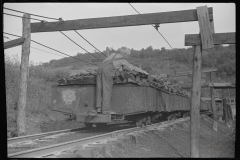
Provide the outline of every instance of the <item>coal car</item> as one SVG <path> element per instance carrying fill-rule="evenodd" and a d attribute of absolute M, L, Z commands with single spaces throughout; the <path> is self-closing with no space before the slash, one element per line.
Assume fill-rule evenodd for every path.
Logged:
<path fill-rule="evenodd" d="M 66 81 L 63 83 L 59 83 L 58 85 L 52 86 L 52 95 L 51 100 L 52 106 L 52 110 L 60 112 L 71 115 L 76 121 L 84 123 L 88 127 L 94 125 L 100 126 L 125 120 L 130 121 L 136 122 L 137 127 L 143 124 L 150 124 L 154 121 L 159 118 L 168 118 L 182 116 L 189 114 L 190 108 L 190 96 L 185 94 L 180 94 L 180 92 L 173 92 L 165 87 L 159 87 L 159 84 L 153 83 L 154 79 L 151 79 L 152 83 L 147 83 L 147 85 L 140 85 L 140 83 L 132 83 L 135 81 L 124 81 L 124 83 L 114 83 L 112 93 L 110 110 L 116 112 L 113 114 L 96 114 L 92 112 L 95 108 L 96 104 L 96 86 L 95 82 L 89 83 L 84 83 L 83 81 L 76 83 L 70 83 L 70 81 Z M 210 109 L 210 104 L 201 102 L 201 110 L 205 111 Z M 155 86 L 152 84 L 156 84 Z"/>

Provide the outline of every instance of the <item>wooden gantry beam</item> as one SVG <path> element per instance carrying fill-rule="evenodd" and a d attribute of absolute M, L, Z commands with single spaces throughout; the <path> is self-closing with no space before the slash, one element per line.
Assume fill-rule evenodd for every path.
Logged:
<path fill-rule="evenodd" d="M 200 34 L 190 35 L 185 35 L 185 46 L 194 46 L 194 50 L 193 65 L 194 66 L 193 75 L 192 89 L 191 108 L 191 157 L 195 157 L 195 158 L 199 157 L 199 148 L 198 144 L 199 140 L 199 132 L 200 126 L 199 113 L 199 109 L 201 90 L 201 72 L 200 74 L 201 69 L 202 53 L 206 52 L 217 44 L 235 44 L 235 33 L 219 33 L 215 34 L 214 32 L 214 28 L 213 19 L 207 18 L 209 17 L 208 13 L 207 6 L 203 6 L 201 7 L 197 7 L 198 21 L 199 19 Z M 216 132 L 217 131 L 217 127 L 215 110 L 214 91 L 213 87 L 211 87 L 211 94 L 212 104 L 214 115 L 214 119 L 213 128 Z M 212 75 L 211 78 L 212 80 Z"/>
<path fill-rule="evenodd" d="M 236 33 L 234 32 L 231 32 L 227 33 L 214 33 L 213 36 L 213 41 L 214 45 L 227 44 L 235 44 L 236 42 Z M 186 34 L 185 37 L 185 46 L 189 46 L 202 45 L 201 39 L 199 34 Z"/>
<path fill-rule="evenodd" d="M 6 49 L 18 46 L 23 44 L 25 40 L 26 39 L 22 37 L 20 38 L 6 42 L 4 42 L 4 49 Z"/>
<path fill-rule="evenodd" d="M 211 26 L 207 6 L 196 7 L 197 11 L 198 19 L 200 31 L 202 45 L 196 45 L 194 46 L 193 65 L 192 86 L 191 108 L 190 111 L 190 126 L 191 134 L 190 132 L 191 142 L 191 157 L 194 158 L 199 158 L 199 142 L 200 122 L 200 106 L 201 86 L 201 78 L 202 58 L 202 54 L 203 50 L 211 48 L 215 47 L 214 46 L 212 36 Z"/>
<path fill-rule="evenodd" d="M 209 87 L 216 89 L 228 89 L 235 88 L 237 87 L 232 84 L 233 83 L 228 82 L 226 83 L 211 83 L 210 82 Z"/>
<path fill-rule="evenodd" d="M 181 86 L 182 89 L 192 89 L 192 86 L 186 86 L 188 85 L 184 86 Z M 209 88 L 209 85 L 201 85 L 202 90 L 204 88 Z"/>
<path fill-rule="evenodd" d="M 152 24 L 157 24 L 172 23 L 183 22 L 198 21 L 198 18 L 196 8 L 191 10 L 174 11 L 168 12 L 151 13 L 147 14 L 135 15 L 117 16 L 113 17 L 93 18 L 85 19 L 71 20 L 63 21 L 51 22 L 47 22 L 31 23 L 31 33 L 44 32 L 64 31 L 73 30 L 95 29 L 102 28 L 120 27 L 129 26 L 147 25 Z M 208 10 L 209 18 L 211 21 L 213 18 L 212 7 L 211 7 L 206 10 Z"/>
<path fill-rule="evenodd" d="M 192 75 L 193 71 L 186 71 L 184 72 L 178 72 L 175 74 L 170 74 L 169 77 L 174 77 L 183 76 Z M 213 72 L 217 71 L 217 68 L 205 68 L 207 69 L 203 69 L 202 68 L 201 73 L 206 73 Z"/>
<path fill-rule="evenodd" d="M 214 33 L 214 30 L 213 23 L 210 23 L 214 21 L 212 20 L 210 20 L 209 17 L 207 6 L 201 6 L 203 7 L 199 7 L 195 8 L 197 9 L 198 20 L 200 28 L 200 32 L 202 45 L 202 49 L 206 49 L 213 48 L 214 46 L 212 33 Z"/>

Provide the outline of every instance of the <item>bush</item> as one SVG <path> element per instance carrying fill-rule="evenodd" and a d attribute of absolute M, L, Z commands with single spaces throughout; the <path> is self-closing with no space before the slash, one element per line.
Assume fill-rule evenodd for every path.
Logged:
<path fill-rule="evenodd" d="M 29 71 L 29 76 L 27 84 L 27 98 L 26 115 L 27 117 L 37 115 L 47 115 L 49 111 L 51 103 L 51 85 L 57 82 L 58 79 L 69 76 L 69 67 L 59 68 L 53 69 L 55 68 L 45 67 L 41 65 L 35 66 L 30 62 Z M 5 56 L 5 76 L 6 96 L 7 118 L 7 123 L 8 129 L 14 127 L 16 128 L 16 114 L 18 103 L 20 79 L 20 63 L 17 57 L 13 57 Z"/>

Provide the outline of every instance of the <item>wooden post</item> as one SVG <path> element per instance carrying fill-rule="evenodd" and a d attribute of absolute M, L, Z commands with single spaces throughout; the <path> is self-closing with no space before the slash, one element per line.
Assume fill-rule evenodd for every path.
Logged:
<path fill-rule="evenodd" d="M 214 114 L 213 117 L 214 117 L 213 124 L 213 128 L 216 132 L 217 130 L 217 115 L 215 103 L 214 88 L 212 88 L 211 94 L 212 100 L 213 114 Z M 209 25 L 211 34 L 214 34 L 215 32 L 214 26 L 214 22 L 213 19 L 211 19 L 209 24 L 211 25 Z M 212 72 L 210 72 L 210 77 L 212 81 Z M 212 46 L 214 47 L 214 45 Z M 212 49 L 214 50 L 214 48 Z"/>
<path fill-rule="evenodd" d="M 197 13 L 200 30 L 201 40 L 202 44 L 203 45 L 199 46 L 200 45 L 194 46 L 193 68 L 192 88 L 191 107 L 191 157 L 195 158 L 199 158 L 199 142 L 200 122 L 200 118 L 199 120 L 200 114 L 200 106 L 201 86 L 201 78 L 202 58 L 202 50 L 205 49 L 212 48 L 214 47 L 212 35 L 210 25 L 209 16 L 207 8 L 207 6 L 203 6 L 201 7 L 197 7 Z"/>
<path fill-rule="evenodd" d="M 217 115 L 216 111 L 215 98 L 215 91 L 213 87 L 210 88 L 211 99 L 213 112 L 213 128 L 216 132 L 217 130 Z M 210 72 L 210 83 L 212 83 L 213 77 L 212 72 Z"/>
<path fill-rule="evenodd" d="M 231 111 L 230 105 L 226 103 L 226 99 L 224 93 L 224 89 L 222 89 L 222 95 L 223 105 L 224 115 L 224 119 L 226 124 L 230 129 L 232 122 L 231 120 L 232 116 L 231 112 L 230 109 Z"/>
<path fill-rule="evenodd" d="M 27 82 L 28 78 L 29 62 L 30 47 L 31 35 L 30 16 L 29 14 L 24 14 L 23 17 L 23 28 L 22 37 L 25 38 L 25 42 L 22 45 L 21 67 L 21 78 L 20 83 L 19 98 L 17 112 L 17 129 L 18 135 L 22 135 L 25 134 L 26 128 L 26 115 L 25 111 L 27 95 Z"/>
<path fill-rule="evenodd" d="M 191 126 L 191 157 L 198 158 L 199 156 L 199 140 L 200 122 L 199 118 L 200 114 L 199 112 L 200 106 L 201 87 L 201 68 L 202 58 L 202 54 L 200 46 L 194 46 L 194 50 L 193 65 L 194 69 L 193 67 L 192 85 L 192 89 L 191 106 L 191 114 L 190 118 Z"/>

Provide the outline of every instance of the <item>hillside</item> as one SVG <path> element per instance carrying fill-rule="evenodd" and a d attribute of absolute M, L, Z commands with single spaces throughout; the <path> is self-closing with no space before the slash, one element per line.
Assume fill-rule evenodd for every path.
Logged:
<path fill-rule="evenodd" d="M 178 48 L 180 49 L 166 50 L 164 47 L 160 49 L 154 49 L 150 46 L 145 49 L 139 50 L 131 50 L 131 56 L 127 60 L 134 65 L 140 67 L 145 70 L 151 74 L 172 73 L 183 71 L 187 71 L 192 69 L 193 48 L 184 49 Z M 203 54 L 202 68 L 210 68 L 214 67 L 218 69 L 214 78 L 214 81 L 228 81 L 235 82 L 235 57 L 236 52 L 235 45 L 224 46 L 218 45 L 220 46 L 215 46 L 215 48 Z M 87 64 L 83 62 L 77 60 L 70 57 L 66 57 L 59 60 L 52 60 L 47 63 L 45 63 L 41 66 L 54 68 L 63 67 L 70 67 L 70 71 L 74 73 L 80 70 L 90 68 L 95 69 L 97 66 Z M 82 60 L 96 64 L 100 62 L 96 62 L 96 58 L 93 57 L 89 54 L 81 54 L 79 53 L 74 57 Z M 190 81 L 191 77 L 180 77 L 175 81 L 181 80 L 186 81 L 190 84 L 191 80 Z M 92 54 L 102 60 L 105 58 L 102 54 L 96 52 Z M 207 75 L 203 73 L 203 79 L 207 79 Z M 117 51 L 111 48 L 110 53 L 116 52 Z M 102 53 L 105 54 L 106 50 Z"/>

